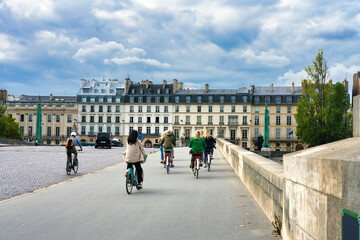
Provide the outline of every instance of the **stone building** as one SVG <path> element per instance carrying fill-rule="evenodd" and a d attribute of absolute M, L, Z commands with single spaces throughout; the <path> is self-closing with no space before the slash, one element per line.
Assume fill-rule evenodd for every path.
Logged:
<path fill-rule="evenodd" d="M 78 112 L 76 104 L 76 96 L 54 96 L 51 94 L 48 96 L 35 96 L 23 95 L 18 98 L 14 98 L 6 102 L 7 107 L 6 114 L 10 115 L 15 118 L 18 123 L 19 123 L 21 135 L 25 141 L 34 141 L 35 139 L 36 132 L 37 110 L 40 98 L 41 110 L 41 116 L 42 114 L 41 122 L 42 130 L 41 134 L 43 143 L 48 144 L 65 144 L 72 131 L 77 131 L 77 114 Z"/>

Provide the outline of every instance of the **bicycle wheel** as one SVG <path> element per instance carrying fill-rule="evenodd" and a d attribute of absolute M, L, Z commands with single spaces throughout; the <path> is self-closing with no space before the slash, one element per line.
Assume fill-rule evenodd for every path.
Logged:
<path fill-rule="evenodd" d="M 68 158 L 66 165 L 66 171 L 67 175 L 70 175 L 71 171 L 71 159 L 69 160 Z"/>
<path fill-rule="evenodd" d="M 131 178 L 130 179 L 130 175 L 126 175 L 126 190 L 128 194 L 131 194 L 133 186 L 133 182 Z"/>
<path fill-rule="evenodd" d="M 76 164 L 73 165 L 73 169 L 74 173 L 77 173 L 78 169 L 78 164 L 79 164 L 77 159 Z"/>
<path fill-rule="evenodd" d="M 208 164 L 207 169 L 208 167 L 208 172 L 210 172 L 211 160 L 210 154 L 207 154 L 207 160 Z"/>
<path fill-rule="evenodd" d="M 198 179 L 199 171 L 198 167 L 196 170 L 196 179 Z"/>
<path fill-rule="evenodd" d="M 166 171 L 168 175 L 170 171 L 170 164 L 169 157 L 167 154 L 166 159 Z"/>

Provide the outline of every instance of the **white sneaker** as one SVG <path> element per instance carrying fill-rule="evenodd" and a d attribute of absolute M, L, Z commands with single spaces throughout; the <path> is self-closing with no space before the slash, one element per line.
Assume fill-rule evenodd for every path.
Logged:
<path fill-rule="evenodd" d="M 192 172 L 193 174 L 194 170 L 193 168 L 192 168 L 190 168 L 190 172 Z"/>

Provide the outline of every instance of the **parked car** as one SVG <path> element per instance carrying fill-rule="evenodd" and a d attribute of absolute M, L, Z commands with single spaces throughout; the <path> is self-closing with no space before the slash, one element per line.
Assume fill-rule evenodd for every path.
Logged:
<path fill-rule="evenodd" d="M 153 146 L 153 148 L 160 148 L 160 144 L 158 143 L 154 143 Z"/>
<path fill-rule="evenodd" d="M 99 146 L 111 148 L 111 137 L 110 133 L 97 133 L 95 143 L 95 148 L 98 148 Z"/>
<path fill-rule="evenodd" d="M 111 142 L 111 146 L 122 147 L 123 145 L 120 141 L 119 139 L 115 138 L 113 138 Z"/>

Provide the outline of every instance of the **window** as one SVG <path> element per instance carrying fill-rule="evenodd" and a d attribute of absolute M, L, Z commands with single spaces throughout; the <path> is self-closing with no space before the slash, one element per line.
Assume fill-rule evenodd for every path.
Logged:
<path fill-rule="evenodd" d="M 91 97 L 90 100 L 90 102 L 94 103 L 95 101 L 95 97 Z"/>
<path fill-rule="evenodd" d="M 175 112 L 179 112 L 179 106 L 175 106 Z"/>
<path fill-rule="evenodd" d="M 142 117 L 138 117 L 138 123 L 142 123 Z"/>
<path fill-rule="evenodd" d="M 84 102 L 84 104 L 87 100 L 87 98 L 86 97 L 82 97 L 82 102 Z"/>
<path fill-rule="evenodd" d="M 212 106 L 209 106 L 209 112 L 212 112 Z"/>
<path fill-rule="evenodd" d="M 175 103 L 179 103 L 180 99 L 180 96 L 175 96 Z"/>
<path fill-rule="evenodd" d="M 147 112 L 151 112 L 151 106 L 147 106 Z"/>
<path fill-rule="evenodd" d="M 242 142 L 242 148 L 245 148 L 243 149 L 247 148 L 247 142 Z"/>
<path fill-rule="evenodd" d="M 67 127 L 67 137 L 70 137 L 72 130 L 72 128 L 71 127 Z"/>
<path fill-rule="evenodd" d="M 254 101 L 255 104 L 259 104 L 260 102 L 260 96 L 255 96 Z"/>
<path fill-rule="evenodd" d="M 84 122 L 85 124 L 86 120 L 86 116 L 82 116 L 82 118 L 81 122 Z"/>
<path fill-rule="evenodd" d="M 179 129 L 174 129 L 174 134 L 176 139 L 180 138 L 179 137 Z"/>
<path fill-rule="evenodd" d="M 143 94 L 144 93 L 144 89 L 140 89 L 140 94 Z"/>
<path fill-rule="evenodd" d="M 151 117 L 147 117 L 147 123 L 151 123 Z"/>
<path fill-rule="evenodd" d="M 60 115 L 56 115 L 56 122 L 60 122 Z"/>
<path fill-rule="evenodd" d="M 213 96 L 208 96 L 208 101 L 209 103 L 213 103 Z"/>
<path fill-rule="evenodd" d="M 220 106 L 220 112 L 224 112 L 224 106 L 222 106 L 224 105 Z"/>
<path fill-rule="evenodd" d="M 94 123 L 94 116 L 90 116 L 90 123 Z"/>
<path fill-rule="evenodd" d="M 138 106 L 138 112 L 142 112 L 142 106 Z"/>
<path fill-rule="evenodd" d="M 276 106 L 276 113 L 280 113 L 280 106 Z"/>
<path fill-rule="evenodd" d="M 292 96 L 287 96 L 286 98 L 286 102 L 287 104 L 291 104 L 292 102 Z"/>
<path fill-rule="evenodd" d="M 164 132 L 168 130 L 168 127 L 164 127 L 163 130 Z"/>
<path fill-rule="evenodd" d="M 279 140 L 280 138 L 280 128 L 276 128 L 276 139 Z"/>
<path fill-rule="evenodd" d="M 186 116 L 186 125 L 189 125 L 190 123 L 190 116 Z"/>
<path fill-rule="evenodd" d="M 291 140 L 292 135 L 292 133 L 291 135 L 292 131 L 291 128 L 287 128 L 287 135 L 286 133 L 288 141 L 290 138 Z"/>
<path fill-rule="evenodd" d="M 188 104 L 186 107 L 186 112 L 190 112 L 190 106 Z"/>
<path fill-rule="evenodd" d="M 235 140 L 236 134 L 236 130 L 232 129 L 230 131 L 230 140 Z"/>
<path fill-rule="evenodd" d="M 247 135 L 248 131 L 245 129 L 243 129 L 242 132 L 242 138 L 243 140 L 247 140 L 248 136 L 247 138 L 248 134 Z"/>
<path fill-rule="evenodd" d="M 130 117 L 129 119 L 129 123 L 133 123 L 134 121 L 133 122 L 133 117 Z"/>
<path fill-rule="evenodd" d="M 120 103 L 121 102 L 121 98 L 119 97 L 116 98 L 116 103 Z M 119 91 L 118 89 L 117 92 Z"/>
<path fill-rule="evenodd" d="M 111 123 L 111 117 L 109 115 L 107 118 L 107 123 Z"/>
<path fill-rule="evenodd" d="M 197 116 L 197 124 L 200 125 L 201 125 L 201 116 Z"/>
<path fill-rule="evenodd" d="M 29 122 L 32 122 L 32 116 L 34 115 L 30 114 L 29 115 Z"/>
<path fill-rule="evenodd" d="M 130 112 L 134 112 L 134 106 L 130 106 Z"/>
<path fill-rule="evenodd" d="M 90 126 L 90 130 L 89 134 L 92 135 L 94 135 L 94 126 Z"/>
<path fill-rule="evenodd" d="M 235 103 L 236 101 L 236 96 L 231 96 L 231 103 Z"/>
<path fill-rule="evenodd" d="M 111 106 L 107 106 L 107 112 L 111 112 Z"/>
<path fill-rule="evenodd" d="M 276 96 L 276 104 L 280 104 L 281 102 L 281 96 Z"/>
<path fill-rule="evenodd" d="M 138 103 L 143 103 L 143 97 L 138 97 Z"/>
<path fill-rule="evenodd" d="M 287 113 L 291 113 L 291 106 L 288 106 L 287 109 Z"/>
<path fill-rule="evenodd" d="M 254 128 L 254 138 L 257 139 L 259 135 L 259 128 Z"/>
<path fill-rule="evenodd" d="M 115 123 L 120 123 L 120 117 L 116 116 L 118 117 L 115 117 Z"/>
<path fill-rule="evenodd" d="M 60 136 L 60 127 L 56 127 L 55 130 L 55 136 L 58 137 Z"/>
<path fill-rule="evenodd" d="M 197 96 L 197 102 L 200 103 L 202 102 L 202 96 Z"/>
<path fill-rule="evenodd" d="M 81 135 L 86 135 L 86 126 L 81 126 Z"/>
<path fill-rule="evenodd" d="M 151 134 L 151 127 L 147 127 L 146 133 L 149 134 Z"/>
<path fill-rule="evenodd" d="M 103 106 L 99 106 L 99 112 L 103 112 Z"/>
<path fill-rule="evenodd" d="M 255 113 L 259 113 L 259 106 L 255 106 Z"/>
<path fill-rule="evenodd" d="M 265 98 L 265 102 L 268 103 L 272 102 L 271 101 L 271 100 L 270 96 L 266 96 Z"/>
<path fill-rule="evenodd" d="M 179 116 L 175 116 L 175 124 L 179 124 Z"/>
<path fill-rule="evenodd" d="M 102 126 L 99 126 L 98 128 L 98 132 L 101 132 L 99 133 L 103 132 Z"/>
<path fill-rule="evenodd" d="M 166 94 L 169 94 L 169 89 L 167 87 L 165 90 Z"/>
<path fill-rule="evenodd" d="M 186 102 L 189 103 L 191 102 L 191 96 L 186 96 Z"/>
<path fill-rule="evenodd" d="M 212 116 L 208 116 L 208 125 L 212 125 L 213 124 L 212 121 Z"/>
<path fill-rule="evenodd" d="M 224 98 L 224 96 L 220 96 L 220 103 L 224 103 L 225 96 Z"/>
<path fill-rule="evenodd" d="M 247 116 L 243 116 L 243 121 L 242 125 L 247 125 Z"/>
<path fill-rule="evenodd" d="M 67 115 L 67 122 L 72 122 L 72 115 Z"/>
<path fill-rule="evenodd" d="M 94 106 L 90 106 L 91 110 L 90 108 L 90 112 L 94 112 Z"/>
<path fill-rule="evenodd" d="M 224 124 L 224 116 L 220 116 L 219 120 L 219 124 L 222 125 Z"/>
<path fill-rule="evenodd" d="M 242 96 L 242 100 L 244 103 L 248 102 L 248 96 Z"/>
<path fill-rule="evenodd" d="M 255 125 L 259 125 L 259 116 L 255 116 Z"/>
<path fill-rule="evenodd" d="M 235 106 L 231 106 L 231 112 L 235 112 Z"/>
<path fill-rule="evenodd" d="M 133 131 L 133 127 L 129 127 L 129 133 Z"/>
<path fill-rule="evenodd" d="M 232 125 L 238 125 L 238 116 L 229 116 L 229 123 L 227 124 Z"/>
<path fill-rule="evenodd" d="M 101 116 L 98 117 L 98 122 L 101 123 L 103 123 L 103 117 Z"/>
<path fill-rule="evenodd" d="M 48 122 L 51 122 L 51 115 L 49 113 L 48 118 Z"/>
<path fill-rule="evenodd" d="M 281 125 L 281 116 L 276 116 L 276 125 Z"/>
<path fill-rule="evenodd" d="M 168 112 L 168 106 L 164 106 L 164 112 Z"/>
<path fill-rule="evenodd" d="M 107 133 L 111 133 L 111 127 L 109 125 L 107 128 Z"/>
<path fill-rule="evenodd" d="M 291 116 L 287 116 L 287 125 L 291 125 Z"/>
<path fill-rule="evenodd" d="M 160 123 L 159 117 L 156 117 L 155 119 L 155 123 Z"/>
<path fill-rule="evenodd" d="M 190 129 L 185 129 L 185 139 L 190 139 Z"/>
<path fill-rule="evenodd" d="M 115 135 L 118 135 L 116 136 L 120 135 L 119 131 L 120 129 L 117 125 L 115 128 Z"/>
<path fill-rule="evenodd" d="M 151 97 L 147 97 L 147 103 L 151 103 Z"/>
<path fill-rule="evenodd" d="M 157 94 L 160 94 L 161 93 L 161 89 L 157 89 Z"/>
<path fill-rule="evenodd" d="M 134 97 L 129 97 L 129 101 L 130 103 L 134 103 Z"/>
<path fill-rule="evenodd" d="M 49 125 L 47 128 L 47 137 L 51 137 L 51 128 Z"/>
<path fill-rule="evenodd" d="M 201 106 L 197 106 L 197 112 L 201 112 Z"/>
<path fill-rule="evenodd" d="M 142 133 L 142 127 L 138 127 L 138 133 Z"/>
<path fill-rule="evenodd" d="M 169 97 L 164 97 L 164 103 L 169 103 Z"/>
<path fill-rule="evenodd" d="M 243 106 L 243 112 L 246 113 L 247 111 L 247 106 Z"/>
<path fill-rule="evenodd" d="M 168 123 L 168 117 L 164 117 L 164 123 Z"/>
<path fill-rule="evenodd" d="M 86 106 L 82 106 L 82 112 L 86 112 Z"/>
<path fill-rule="evenodd" d="M 155 103 L 160 103 L 160 97 L 155 97 Z"/>
<path fill-rule="evenodd" d="M 155 134 L 159 134 L 159 127 L 155 127 Z"/>
<path fill-rule="evenodd" d="M 24 122 L 24 115 L 22 113 L 20 116 L 20 122 Z"/>
<path fill-rule="evenodd" d="M 155 112 L 160 112 L 160 107 L 158 106 L 155 107 Z"/>
<path fill-rule="evenodd" d="M 24 137 L 24 126 L 20 126 L 20 132 L 22 137 Z"/>

